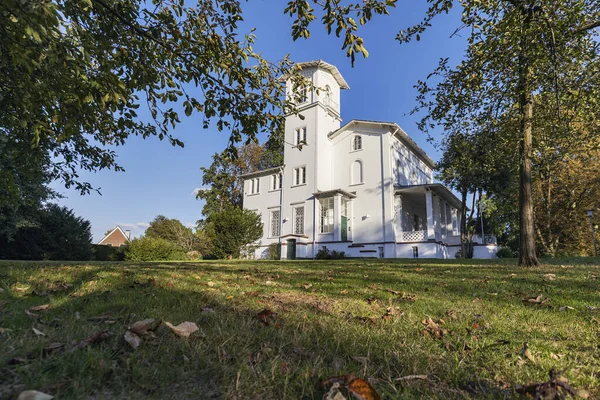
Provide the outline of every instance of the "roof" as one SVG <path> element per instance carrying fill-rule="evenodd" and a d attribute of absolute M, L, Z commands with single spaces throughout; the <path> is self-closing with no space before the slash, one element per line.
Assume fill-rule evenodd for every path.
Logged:
<path fill-rule="evenodd" d="M 435 163 L 425 152 L 399 125 L 393 122 L 389 122 L 366 120 L 353 119 L 343 126 L 336 130 L 328 134 L 328 138 L 332 139 L 352 126 L 361 124 L 366 125 L 378 125 L 381 127 L 386 127 L 392 131 L 394 135 L 396 135 L 414 151 L 430 168 L 435 169 L 436 165 Z"/>
<path fill-rule="evenodd" d="M 100 245 L 102 244 L 104 240 L 105 240 L 110 236 L 116 231 L 119 230 L 128 242 L 130 239 L 120 226 L 117 226 L 112 230 L 100 241 L 97 243 Z"/>
<path fill-rule="evenodd" d="M 336 81 L 340 86 L 341 89 L 351 89 L 337 68 L 333 65 L 321 60 L 312 61 L 296 63 L 293 67 L 299 67 L 300 69 L 309 68 L 314 68 L 312 67 L 323 69 L 331 73 Z M 285 79 L 289 78 L 290 74 L 289 73 L 284 75 L 279 79 Z"/>
<path fill-rule="evenodd" d="M 435 193 L 439 196 L 449 201 L 451 205 L 457 209 L 461 209 L 462 205 L 462 201 L 452 193 L 447 187 L 442 184 L 438 183 L 431 184 L 412 185 L 402 186 L 395 186 L 394 188 L 396 193 L 410 193 L 421 192 L 421 189 L 430 190 Z"/>
<path fill-rule="evenodd" d="M 356 194 L 355 193 L 351 193 L 341 189 L 331 189 L 333 190 L 322 191 L 318 191 L 312 194 L 317 198 L 324 197 L 330 197 L 334 195 L 340 194 L 350 198 L 356 198 Z"/>
<path fill-rule="evenodd" d="M 282 170 L 284 166 L 282 165 L 283 166 L 279 166 L 262 170 L 259 170 L 240 175 L 241 178 L 248 178 L 252 177 L 265 175 Z"/>

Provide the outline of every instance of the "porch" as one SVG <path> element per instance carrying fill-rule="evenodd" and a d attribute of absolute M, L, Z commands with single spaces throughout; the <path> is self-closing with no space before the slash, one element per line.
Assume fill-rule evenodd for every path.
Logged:
<path fill-rule="evenodd" d="M 433 241 L 450 245 L 460 244 L 460 235 L 459 231 L 460 221 L 460 200 L 441 184 L 427 184 L 425 185 L 401 186 L 395 187 L 395 215 L 394 226 L 397 243 L 412 243 Z"/>

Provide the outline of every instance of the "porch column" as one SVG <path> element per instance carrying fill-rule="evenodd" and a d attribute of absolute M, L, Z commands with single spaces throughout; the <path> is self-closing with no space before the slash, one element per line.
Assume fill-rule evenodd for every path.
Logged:
<path fill-rule="evenodd" d="M 451 207 L 446 203 L 448 202 L 444 202 L 445 218 L 446 241 L 448 241 L 448 237 L 452 236 L 451 216 L 449 214 L 451 211 Z"/>
<path fill-rule="evenodd" d="M 427 224 L 427 236 L 428 240 L 435 240 L 434 214 L 433 203 L 433 198 L 431 190 L 427 190 L 425 194 L 426 200 Z"/>
<path fill-rule="evenodd" d="M 440 205 L 441 200 L 438 196 L 434 196 L 433 198 L 434 210 L 434 221 L 435 239 L 441 238 L 442 234 L 441 225 L 442 218 L 441 217 L 441 203 Z"/>
<path fill-rule="evenodd" d="M 401 195 L 396 195 L 394 198 L 394 212 L 395 210 L 394 219 L 394 241 L 399 242 L 402 238 L 402 200 Z"/>
<path fill-rule="evenodd" d="M 342 198 L 341 194 L 336 194 L 334 197 L 334 206 L 333 213 L 334 217 L 333 236 L 333 241 L 341 241 L 341 216 L 342 206 L 341 202 Z"/>

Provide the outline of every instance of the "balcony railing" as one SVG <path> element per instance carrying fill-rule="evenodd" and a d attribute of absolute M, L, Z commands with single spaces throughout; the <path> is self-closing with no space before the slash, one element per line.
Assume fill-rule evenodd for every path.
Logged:
<path fill-rule="evenodd" d="M 474 243 L 483 244 L 497 244 L 497 239 L 495 235 L 487 235 L 487 234 L 482 237 L 481 235 L 474 235 L 473 237 L 473 241 Z"/>
<path fill-rule="evenodd" d="M 426 241 L 427 239 L 427 231 L 423 230 L 421 231 L 406 231 L 402 232 L 401 236 L 402 242 L 417 242 Z"/>

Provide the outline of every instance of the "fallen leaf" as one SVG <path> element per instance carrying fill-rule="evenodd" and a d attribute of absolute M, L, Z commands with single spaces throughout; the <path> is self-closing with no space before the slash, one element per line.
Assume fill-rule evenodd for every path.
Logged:
<path fill-rule="evenodd" d="M 421 331 L 421 333 L 427 335 L 431 335 L 437 339 L 441 339 L 443 336 L 448 334 L 448 331 L 440 326 L 444 324 L 444 321 L 440 319 L 437 323 L 429 317 L 427 317 L 420 322 L 425 326 L 425 330 Z"/>
<path fill-rule="evenodd" d="M 141 344 L 142 341 L 140 337 L 135 333 L 130 330 L 127 330 L 124 335 L 124 339 L 133 349 L 137 349 Z"/>
<path fill-rule="evenodd" d="M 202 309 L 202 313 L 213 313 L 215 312 L 214 308 L 210 307 L 205 307 L 203 308 Z"/>
<path fill-rule="evenodd" d="M 531 362 L 535 362 L 535 360 L 529 349 L 528 343 L 526 342 L 525 341 L 524 346 L 520 353 L 521 356 L 531 361 Z"/>
<path fill-rule="evenodd" d="M 71 349 L 72 352 L 78 349 L 82 349 L 90 345 L 94 344 L 98 344 L 102 342 L 112 335 L 112 333 L 106 330 L 102 330 L 91 336 L 82 340 L 74 345 Z"/>
<path fill-rule="evenodd" d="M 307 283 L 303 285 L 303 288 L 307 290 L 311 288 L 312 286 L 312 284 L 308 283 Z"/>
<path fill-rule="evenodd" d="M 347 400 L 345 396 L 340 392 L 340 383 L 336 382 L 331 386 L 331 387 L 328 392 L 324 395 L 323 400 Z"/>
<path fill-rule="evenodd" d="M 259 314 L 258 313 L 256 317 L 260 322 L 261 324 L 265 326 L 269 326 L 275 319 L 277 315 L 277 314 L 268 309 L 264 309 Z"/>
<path fill-rule="evenodd" d="M 391 318 L 393 317 L 400 317 L 404 315 L 404 312 L 400 312 L 399 310 L 392 306 L 391 306 L 387 308 L 386 312 L 382 317 L 382 319 L 387 320 L 393 319 Z"/>
<path fill-rule="evenodd" d="M 534 399 L 547 400 L 562 399 L 566 398 L 566 395 L 575 396 L 579 395 L 581 397 L 585 398 L 589 397 L 589 393 L 584 390 L 580 392 L 575 390 L 568 382 L 566 378 L 556 374 L 554 370 L 549 371 L 550 381 L 540 383 L 536 383 L 524 386 L 518 384 L 515 388 L 515 391 L 520 394 Z"/>
<path fill-rule="evenodd" d="M 38 311 L 47 310 L 50 306 L 50 304 L 46 304 L 42 305 L 36 306 L 29 308 L 29 311 Z"/>
<path fill-rule="evenodd" d="M 33 313 L 28 310 L 24 310 L 24 313 L 28 316 L 34 318 L 38 318 L 39 316 L 39 314 Z"/>
<path fill-rule="evenodd" d="M 381 398 L 371 384 L 367 381 L 363 379 L 359 378 L 355 378 L 348 383 L 347 386 L 348 391 L 358 400 L 380 400 Z"/>
<path fill-rule="evenodd" d="M 232 298 L 234 297 L 230 295 L 226 297 L 226 300 L 234 299 Z"/>
<path fill-rule="evenodd" d="M 45 334 L 37 329 L 32 327 L 33 332 L 38 336 L 46 336 Z"/>
<path fill-rule="evenodd" d="M 575 310 L 576 309 L 570 306 L 563 306 L 558 309 L 560 310 L 558 311 L 563 312 L 571 310 Z"/>
<path fill-rule="evenodd" d="M 453 310 L 448 310 L 446 313 L 446 314 L 451 320 L 455 320 L 458 319 L 458 315 L 457 311 Z"/>
<path fill-rule="evenodd" d="M 544 304 L 550 300 L 548 297 L 544 298 L 543 295 L 538 295 L 537 297 L 527 298 L 522 300 L 523 302 L 537 305 L 541 305 Z"/>
<path fill-rule="evenodd" d="M 598 309 L 598 307 L 594 306 L 586 306 L 586 309 L 589 311 L 593 311 Z"/>
<path fill-rule="evenodd" d="M 177 335 L 181 337 L 187 338 L 193 333 L 199 330 L 199 329 L 195 323 L 186 321 L 176 326 L 174 326 L 169 322 L 165 322 L 166 325 Z"/>
<path fill-rule="evenodd" d="M 150 327 L 154 324 L 155 320 L 151 318 L 150 319 L 146 319 L 144 320 L 138 321 L 131 325 L 128 329 L 132 332 L 136 334 L 141 336 L 147 334 Z"/>
<path fill-rule="evenodd" d="M 415 268 L 416 273 L 417 272 L 419 272 L 423 271 L 423 268 Z"/>
<path fill-rule="evenodd" d="M 214 282 L 210 281 L 206 283 L 208 284 L 207 285 L 210 287 L 214 287 L 216 284 Z"/>
<path fill-rule="evenodd" d="M 545 280 L 553 281 L 556 280 L 556 275 L 551 273 L 546 273 L 548 274 L 544 274 L 543 276 Z"/>
<path fill-rule="evenodd" d="M 17 400 L 49 400 L 54 398 L 54 397 L 45 393 L 33 390 L 28 390 L 28 391 L 21 392 L 17 398 Z"/>

